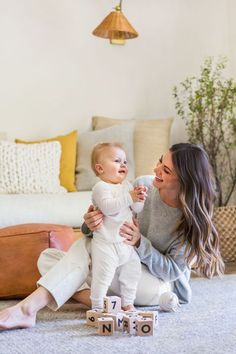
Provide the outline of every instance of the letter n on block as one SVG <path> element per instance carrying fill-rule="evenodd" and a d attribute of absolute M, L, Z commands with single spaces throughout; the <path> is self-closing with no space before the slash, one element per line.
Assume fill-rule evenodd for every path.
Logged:
<path fill-rule="evenodd" d="M 103 311 L 107 313 L 116 313 L 120 311 L 121 311 L 121 298 L 117 296 L 106 296 L 108 297 L 104 297 L 104 304 Z"/>
<path fill-rule="evenodd" d="M 102 336 L 108 336 L 113 335 L 114 331 L 114 322 L 113 318 L 107 317 L 101 317 L 97 319 L 98 323 L 98 334 Z"/>

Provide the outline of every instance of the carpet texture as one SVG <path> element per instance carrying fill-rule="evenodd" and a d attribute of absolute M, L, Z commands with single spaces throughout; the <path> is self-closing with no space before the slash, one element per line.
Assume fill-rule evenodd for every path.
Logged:
<path fill-rule="evenodd" d="M 216 278 L 210 280 L 195 278 L 190 281 L 193 291 L 193 298 L 190 305 L 182 305 L 178 313 L 159 313 L 159 326 L 152 337 L 138 337 L 116 332 L 113 337 L 102 337 L 97 335 L 95 328 L 87 326 L 85 320 L 85 310 L 78 304 L 65 304 L 58 312 L 53 312 L 48 309 L 44 309 L 39 312 L 36 328 L 0 332 L 0 354 L 67 354 L 71 353 L 96 354 L 126 353 L 133 354 L 148 354 L 152 353 L 161 354 L 204 354 L 231 354 L 236 353 L 236 274 L 232 275 L 225 275 L 222 279 Z M 0 309 L 12 304 L 16 301 L 0 301 Z M 153 306 L 153 310 L 158 309 Z"/>

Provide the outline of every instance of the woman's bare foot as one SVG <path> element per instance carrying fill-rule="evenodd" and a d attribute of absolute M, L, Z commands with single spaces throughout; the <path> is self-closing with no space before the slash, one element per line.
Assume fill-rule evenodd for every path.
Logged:
<path fill-rule="evenodd" d="M 35 325 L 36 319 L 36 312 L 34 313 L 30 313 L 27 307 L 28 306 L 21 303 L 19 304 L 18 304 L 3 310 L 0 313 L 0 331 L 3 330 L 13 329 L 20 328 L 27 328 L 32 327 Z"/>
<path fill-rule="evenodd" d="M 3 330 L 21 328 L 26 328 L 33 327 L 36 322 L 36 315 L 38 311 L 50 303 L 53 299 L 52 295 L 50 294 L 48 290 L 40 286 L 31 294 L 23 300 L 17 304 L 4 310 L 0 311 L 0 331 Z"/>
<path fill-rule="evenodd" d="M 125 311 L 136 311 L 135 307 L 131 304 L 124 306 L 121 308 Z"/>

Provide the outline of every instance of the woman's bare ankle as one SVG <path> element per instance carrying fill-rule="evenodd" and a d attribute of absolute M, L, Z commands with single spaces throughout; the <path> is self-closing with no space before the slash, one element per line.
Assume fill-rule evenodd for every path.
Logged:
<path fill-rule="evenodd" d="M 23 301 L 16 305 L 16 306 L 20 307 L 20 308 L 22 312 L 25 316 L 30 316 L 28 317 L 34 316 L 37 312 L 37 310 L 36 310 L 32 307 L 30 303 Z"/>
<path fill-rule="evenodd" d="M 90 297 L 91 293 L 90 289 L 84 289 L 80 291 L 75 293 L 72 298 L 78 302 L 82 304 L 87 306 L 87 307 L 91 308 L 91 302 Z"/>

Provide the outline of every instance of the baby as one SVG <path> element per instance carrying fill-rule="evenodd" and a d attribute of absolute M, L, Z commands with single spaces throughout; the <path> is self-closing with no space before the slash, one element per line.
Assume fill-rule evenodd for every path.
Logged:
<path fill-rule="evenodd" d="M 93 188 L 92 193 L 92 202 L 104 215 L 103 225 L 95 232 L 94 230 L 91 249 L 92 263 L 92 275 L 91 294 L 92 308 L 103 308 L 103 298 L 106 294 L 115 274 L 118 276 L 123 310 L 134 310 L 134 302 L 136 295 L 136 290 L 141 272 L 141 266 L 139 257 L 133 247 L 124 243 L 123 239 L 119 234 L 120 227 L 125 221 L 132 222 L 133 212 L 137 213 L 141 211 L 143 207 L 147 189 L 146 187 L 140 186 L 135 188 L 125 179 L 127 175 L 128 171 L 126 155 L 120 144 L 114 143 L 102 143 L 95 146 L 92 152 L 91 161 L 91 165 L 93 170 L 100 180 Z"/>

